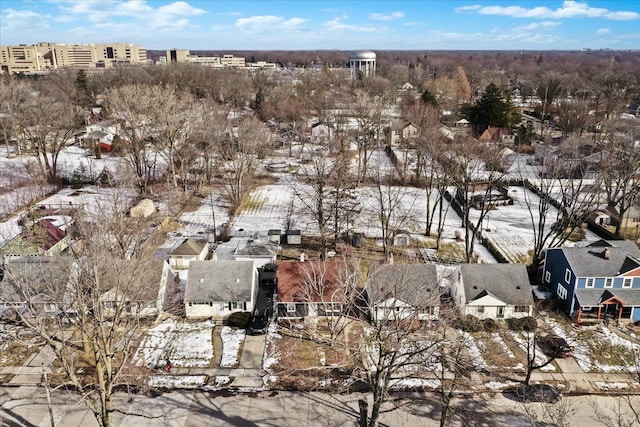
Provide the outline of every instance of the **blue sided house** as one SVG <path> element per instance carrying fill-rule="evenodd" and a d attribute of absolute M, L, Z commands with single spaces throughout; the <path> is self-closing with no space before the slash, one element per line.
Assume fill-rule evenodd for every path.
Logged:
<path fill-rule="evenodd" d="M 608 318 L 623 320 L 640 321 L 640 249 L 632 241 L 610 241 L 601 240 L 584 247 L 547 248 L 542 275 L 542 280 L 557 297 L 567 313 L 571 316 L 576 315 L 579 324 L 586 316 L 599 319 Z"/>

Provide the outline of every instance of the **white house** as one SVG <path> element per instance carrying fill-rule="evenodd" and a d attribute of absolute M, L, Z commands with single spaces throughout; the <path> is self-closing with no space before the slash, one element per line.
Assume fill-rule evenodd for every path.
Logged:
<path fill-rule="evenodd" d="M 172 268 L 177 269 L 188 269 L 191 261 L 201 261 L 205 260 L 208 250 L 207 242 L 203 240 L 189 239 L 185 239 L 183 242 L 169 253 L 169 263 Z"/>
<path fill-rule="evenodd" d="M 167 262 L 160 260 L 137 261 L 123 260 L 114 260 L 114 264 L 123 264 L 122 268 L 114 271 L 129 272 L 131 268 L 144 272 L 144 278 L 137 290 L 132 291 L 126 282 L 117 284 L 111 289 L 100 296 L 100 301 L 105 314 L 111 316 L 118 310 L 120 315 L 146 317 L 155 316 L 162 312 L 167 291 L 177 280 L 177 275 L 172 272 Z"/>
<path fill-rule="evenodd" d="M 228 261 L 194 261 L 190 263 L 188 276 L 184 294 L 185 311 L 187 319 L 210 318 L 217 320 L 222 320 L 235 312 L 245 311 L 252 312 L 254 305 L 258 288 L 257 281 L 258 272 L 253 261 Z"/>
<path fill-rule="evenodd" d="M 372 268 L 368 280 L 366 289 L 373 321 L 388 321 L 414 319 L 425 321 L 434 321 L 438 320 L 440 308 L 440 296 L 446 290 L 439 285 L 436 266 L 431 264 L 416 264 L 394 265 L 387 264 Z"/>
<path fill-rule="evenodd" d="M 331 139 L 333 135 L 333 129 L 326 124 L 322 123 L 317 123 L 311 126 L 311 142 L 315 144 L 324 144 L 328 143 Z"/>
<path fill-rule="evenodd" d="M 534 302 L 526 268 L 523 264 L 461 264 L 459 270 L 458 280 L 452 289 L 451 294 L 457 305 L 461 315 L 472 315 L 482 319 L 505 319 L 532 316 Z"/>

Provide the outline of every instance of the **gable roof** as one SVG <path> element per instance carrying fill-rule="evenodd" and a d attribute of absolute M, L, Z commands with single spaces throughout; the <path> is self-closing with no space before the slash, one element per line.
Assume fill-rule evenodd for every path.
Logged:
<path fill-rule="evenodd" d="M 392 298 L 398 299 L 415 307 L 421 307 L 439 305 L 442 289 L 439 284 L 436 266 L 431 264 L 387 264 L 377 267 L 373 267 L 369 275 L 367 286 L 367 290 L 370 300 L 374 305 Z"/>
<path fill-rule="evenodd" d="M 460 268 L 466 301 L 468 302 L 480 298 L 489 294 L 509 305 L 533 305 L 533 300 L 532 291 L 529 282 L 527 271 L 525 266 L 521 264 L 461 264 Z"/>
<path fill-rule="evenodd" d="M 635 256 L 630 255 L 628 251 L 640 255 L 640 251 L 637 247 L 633 248 L 623 241 L 617 241 L 614 243 L 601 240 L 591 246 L 567 248 L 559 248 L 563 253 L 576 276 L 581 277 L 614 277 L 636 268 L 640 267 L 640 260 Z M 605 248 L 609 253 L 609 258 L 605 259 L 604 254 Z"/>
<path fill-rule="evenodd" d="M 199 255 L 207 244 L 204 240 L 200 240 L 194 239 L 189 238 L 184 240 L 183 243 L 173 250 L 171 251 L 169 255 L 183 256 L 190 255 Z"/>
<path fill-rule="evenodd" d="M 341 273 L 345 267 L 344 263 L 340 261 L 330 261 L 326 262 L 316 261 L 310 261 L 304 262 L 297 261 L 293 262 L 283 262 L 278 265 L 278 302 L 293 302 L 330 301 L 339 302 L 344 300 L 345 296 L 341 288 L 340 279 Z M 315 280 L 322 281 L 316 285 L 308 283 Z"/>
<path fill-rule="evenodd" d="M 100 266 L 104 284 L 111 285 L 111 288 L 101 295 L 100 299 L 104 301 L 126 300 L 129 301 L 149 301 L 157 299 L 162 285 L 167 285 L 173 280 L 175 276 L 168 267 L 168 262 L 163 260 L 143 259 L 127 260 L 114 258 Z"/>
<path fill-rule="evenodd" d="M 235 251 L 234 256 L 266 257 L 273 257 L 277 255 L 277 246 L 271 241 L 262 241 L 258 239 L 250 241 L 243 247 Z"/>
<path fill-rule="evenodd" d="M 626 251 L 631 256 L 636 258 L 640 258 L 640 249 L 633 241 L 629 240 L 616 240 L 612 242 L 602 239 L 601 239 L 586 246 L 588 247 L 613 247 L 620 248 Z"/>
<path fill-rule="evenodd" d="M 50 298 L 62 301 L 72 269 L 73 258 L 60 256 L 29 256 L 9 260 L 2 266 L 3 276 L 0 282 L 0 299 L 9 302 L 24 302 L 25 298 L 30 299 L 43 294 Z"/>
<path fill-rule="evenodd" d="M 203 302 L 216 301 L 225 302 L 234 301 L 239 302 L 252 300 L 252 286 L 255 280 L 255 269 L 253 261 L 230 261 L 194 261 L 190 263 L 184 299 L 185 303 L 192 302 Z"/>

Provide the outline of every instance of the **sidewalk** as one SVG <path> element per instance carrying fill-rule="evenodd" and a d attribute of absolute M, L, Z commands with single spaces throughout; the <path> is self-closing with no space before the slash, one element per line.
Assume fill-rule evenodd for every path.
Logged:
<path fill-rule="evenodd" d="M 634 383 L 626 373 L 584 373 L 573 358 L 567 359 L 555 359 L 559 370 L 554 372 L 536 370 L 532 373 L 531 382 L 551 383 L 562 387 L 566 394 L 640 393 L 640 385 Z M 169 372 L 163 371 L 159 374 L 175 377 L 186 376 L 205 376 L 207 386 L 217 386 L 216 377 L 227 377 L 233 380 L 222 388 L 265 390 L 264 378 L 268 373 L 262 369 L 262 360 L 264 352 L 266 337 L 262 336 L 246 336 L 237 368 L 183 368 L 175 367 Z M 51 365 L 55 359 L 53 352 L 46 346 L 24 362 L 24 366 L 8 366 L 0 367 L 0 376 L 12 376 L 6 385 L 17 386 L 41 386 L 43 373 L 52 373 Z M 506 387 L 511 383 L 522 380 L 523 374 L 512 374 L 510 379 L 497 379 L 493 376 L 474 373 L 471 379 L 489 392 L 496 392 L 501 383 Z"/>

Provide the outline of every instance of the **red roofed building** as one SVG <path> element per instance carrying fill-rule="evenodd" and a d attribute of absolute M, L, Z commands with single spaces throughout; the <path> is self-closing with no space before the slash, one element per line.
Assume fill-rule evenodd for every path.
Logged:
<path fill-rule="evenodd" d="M 348 265 L 341 261 L 321 262 L 323 261 L 301 262 L 296 261 L 278 264 L 278 289 L 277 318 L 302 319 L 309 317 L 338 317 L 351 314 L 353 306 L 351 302 L 359 295 L 361 290 L 357 285 L 357 277 L 349 272 Z"/>

